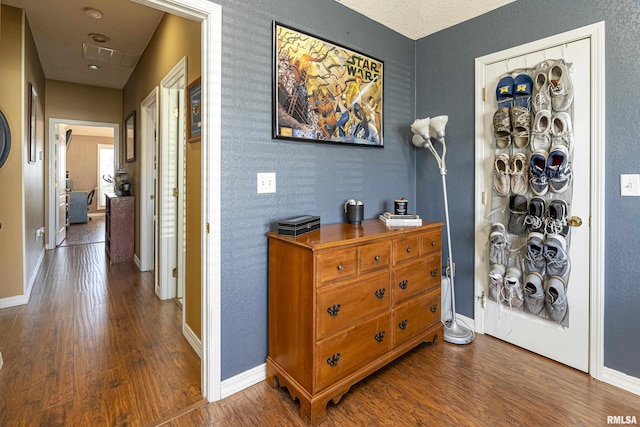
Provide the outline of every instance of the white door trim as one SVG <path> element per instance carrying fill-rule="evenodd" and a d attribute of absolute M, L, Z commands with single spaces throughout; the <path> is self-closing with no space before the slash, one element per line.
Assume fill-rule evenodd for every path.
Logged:
<path fill-rule="evenodd" d="M 57 206 L 56 193 L 54 185 L 55 181 L 56 166 L 53 156 L 56 141 L 55 136 L 55 130 L 57 125 L 67 124 L 79 126 L 85 126 L 106 127 L 113 128 L 114 138 L 114 159 L 118 159 L 119 153 L 120 125 L 116 123 L 111 123 L 55 118 L 49 118 L 49 124 L 48 159 L 47 189 L 48 197 L 48 222 L 49 226 L 46 228 L 47 236 L 46 250 L 55 249 L 55 217 Z"/>
<path fill-rule="evenodd" d="M 201 21 L 201 55 L 202 123 L 202 204 L 201 227 L 203 231 L 202 248 L 202 342 L 203 346 L 202 363 L 202 386 L 203 396 L 209 401 L 221 400 L 221 225 L 220 221 L 221 203 L 221 116 L 222 6 L 207 0 L 132 0 L 138 3 L 186 18 Z"/>
<path fill-rule="evenodd" d="M 487 64 L 507 60 L 514 57 L 587 38 L 591 39 L 591 147 L 591 172 L 590 217 L 586 225 L 591 227 L 590 238 L 590 292 L 589 373 L 593 378 L 602 379 L 604 363 L 604 261 L 605 203 L 604 197 L 605 191 L 605 25 L 604 21 L 475 59 L 476 94 L 475 99 L 475 170 L 484 169 L 485 147 L 489 145 L 484 139 L 485 134 L 483 113 L 484 109 L 483 92 L 484 79 L 483 70 Z M 483 211 L 483 202 L 484 181 L 476 179 L 475 184 L 475 295 L 480 298 L 484 290 L 483 278 L 488 277 L 483 257 L 486 243 L 486 233 L 482 232 L 486 221 L 477 213 Z M 475 298 L 475 331 L 484 334 L 484 309 L 481 299 Z"/>
<path fill-rule="evenodd" d="M 154 269 L 155 256 L 154 237 L 155 233 L 153 216 L 154 210 L 156 189 L 153 183 L 153 144 L 157 144 L 159 113 L 158 103 L 159 99 L 159 89 L 157 85 L 141 103 L 140 108 L 141 112 L 140 181 L 140 263 L 139 268 L 142 272 Z M 155 199 L 150 199 L 153 194 Z"/>

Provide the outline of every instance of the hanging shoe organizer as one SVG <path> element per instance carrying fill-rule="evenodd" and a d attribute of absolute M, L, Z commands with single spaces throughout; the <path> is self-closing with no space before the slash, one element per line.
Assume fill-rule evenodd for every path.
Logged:
<path fill-rule="evenodd" d="M 569 71 L 570 67 L 563 59 L 543 61 L 531 69 L 513 70 L 502 76 L 496 88 L 497 107 L 493 116 L 494 169 L 490 221 L 492 225 L 488 244 L 489 276 L 489 298 L 505 306 L 556 322 L 567 327 L 569 306 L 567 294 L 571 263 L 569 258 L 570 232 L 569 221 L 573 188 L 572 176 L 573 130 L 573 87 Z"/>

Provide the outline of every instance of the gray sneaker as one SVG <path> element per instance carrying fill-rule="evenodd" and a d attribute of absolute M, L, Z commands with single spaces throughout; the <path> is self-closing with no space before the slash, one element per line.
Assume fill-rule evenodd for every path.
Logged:
<path fill-rule="evenodd" d="M 537 315 L 541 312 L 544 307 L 545 299 L 542 276 L 536 272 L 531 272 L 526 276 L 523 292 L 524 290 L 524 307 L 527 312 Z"/>
<path fill-rule="evenodd" d="M 528 237 L 527 244 L 527 252 L 525 255 L 525 265 L 528 273 L 534 272 L 542 276 L 544 275 L 547 263 L 544 252 L 544 234 L 537 232 L 531 232 Z"/>
<path fill-rule="evenodd" d="M 520 308 L 523 304 L 523 295 L 522 286 L 520 281 L 521 273 L 517 268 L 509 267 L 504 278 L 504 282 L 503 291 L 501 295 L 503 301 L 514 308 Z"/>
<path fill-rule="evenodd" d="M 560 324 L 564 319 L 566 317 L 568 306 L 565 290 L 566 284 L 562 278 L 557 276 L 553 276 L 547 281 L 546 288 L 546 306 L 549 317 Z"/>
<path fill-rule="evenodd" d="M 545 214 L 546 215 L 544 228 L 548 234 L 559 234 L 565 237 L 569 234 L 568 215 L 569 215 L 567 203 L 561 199 L 554 199 L 550 201 Z"/>
<path fill-rule="evenodd" d="M 506 237 L 504 224 L 498 223 L 494 223 L 492 225 L 489 237 L 489 259 L 491 264 L 499 264 L 503 266 L 507 265 L 509 257 L 509 247 L 510 245 Z"/>
<path fill-rule="evenodd" d="M 545 208 L 545 200 L 539 197 L 535 197 L 530 200 L 528 208 L 528 213 L 525 217 L 524 222 L 526 225 L 529 232 L 536 232 L 543 233 L 546 225 L 546 219 L 544 218 L 546 209 Z"/>
<path fill-rule="evenodd" d="M 570 261 L 566 252 L 566 240 L 561 234 L 549 234 L 544 244 L 544 255 L 547 261 L 546 266 L 546 274 L 549 276 L 557 276 L 566 279 L 568 276 L 570 269 Z"/>

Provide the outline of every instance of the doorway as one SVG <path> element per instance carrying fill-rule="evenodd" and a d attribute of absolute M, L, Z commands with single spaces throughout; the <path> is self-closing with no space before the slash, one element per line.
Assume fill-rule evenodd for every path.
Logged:
<path fill-rule="evenodd" d="M 603 313 L 604 256 L 601 252 L 601 244 L 604 234 L 603 190 L 604 186 L 604 121 L 603 102 L 604 80 L 604 24 L 600 23 L 476 59 L 476 86 L 486 90 L 486 101 L 479 94 L 476 99 L 476 199 L 475 286 L 477 298 L 475 308 L 476 331 L 486 333 L 587 372 L 598 379 L 602 375 L 603 361 L 603 339 L 602 335 Z M 582 307 L 570 308 L 568 313 L 576 316 L 566 324 L 559 324 L 535 317 L 528 313 L 487 300 L 489 271 L 487 249 L 492 216 L 496 207 L 492 190 L 494 144 L 492 118 L 496 110 L 495 91 L 499 77 L 495 74 L 503 73 L 510 68 L 528 68 L 553 57 L 566 58 L 568 62 L 575 62 L 576 91 L 581 89 L 575 110 L 577 122 L 573 129 L 580 134 L 581 147 L 575 149 L 573 200 L 574 215 L 582 216 L 585 225 L 571 230 L 570 258 L 577 261 L 570 277 L 568 297 Z"/>
<path fill-rule="evenodd" d="M 69 203 L 63 201 L 73 191 L 81 191 L 89 192 L 96 187 L 100 187 L 98 175 L 98 163 L 96 159 L 96 167 L 86 169 L 94 172 L 79 171 L 77 178 L 71 174 L 67 177 L 67 164 L 68 152 L 76 149 L 80 139 L 89 136 L 105 137 L 112 142 L 113 155 L 117 158 L 119 143 L 119 124 L 56 118 L 50 118 L 49 123 L 49 153 L 54 153 L 49 157 L 48 194 L 49 204 L 48 221 L 51 226 L 47 228 L 48 235 L 46 249 L 54 249 L 64 240 L 62 228 L 66 228 L 66 217 L 70 208 Z M 101 199 L 97 189 L 94 200 Z M 71 129 L 76 129 L 75 134 L 67 131 Z M 116 172 L 112 170 L 112 175 Z"/>

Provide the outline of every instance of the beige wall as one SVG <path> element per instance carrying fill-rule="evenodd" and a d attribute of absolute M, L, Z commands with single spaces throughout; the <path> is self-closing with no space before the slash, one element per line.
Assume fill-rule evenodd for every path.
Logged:
<path fill-rule="evenodd" d="M 35 101 L 42 112 L 44 88 L 44 78 L 31 33 L 27 25 L 23 27 L 22 10 L 1 5 L 0 42 L 0 108 L 7 119 L 11 130 L 11 150 L 6 162 L 0 170 L 0 187 L 2 191 L 2 202 L 0 208 L 0 299 L 24 295 L 26 287 L 37 272 L 36 268 L 44 247 L 43 238 L 36 239 L 36 230 L 44 224 L 44 162 L 41 156 L 44 149 L 44 122 L 40 119 L 36 124 L 35 148 L 36 159 L 34 164 L 28 163 L 27 149 L 28 139 L 27 124 L 22 122 L 22 117 L 28 117 L 28 82 L 32 83 L 38 96 Z M 25 43 L 24 70 L 22 58 L 22 37 L 23 31 Z"/>
<path fill-rule="evenodd" d="M 118 89 L 99 87 L 46 79 L 46 99 L 45 110 L 47 119 L 53 118 L 110 123 L 122 123 L 122 91 Z"/>
<path fill-rule="evenodd" d="M 67 169 L 69 172 L 69 177 L 73 182 L 73 191 L 86 191 L 87 193 L 98 186 L 98 178 L 97 174 L 98 162 L 98 144 L 101 144 L 113 146 L 114 140 L 110 137 L 103 137 L 80 135 L 73 135 L 73 137 L 67 151 Z M 93 213 L 97 212 L 97 197 L 100 196 L 97 191 L 92 204 L 89 208 L 89 212 Z"/>
<path fill-rule="evenodd" d="M 23 133 L 21 119 L 21 29 L 21 10 L 2 5 L 0 32 L 0 100 L 0 107 L 8 122 L 11 132 L 11 148 L 8 158 L 0 170 L 0 187 L 2 191 L 2 203 L 0 203 L 0 298 L 4 298 L 23 294 L 22 223 L 22 188 Z"/>
<path fill-rule="evenodd" d="M 137 135 L 140 135 L 140 104 L 182 58 L 187 56 L 188 84 L 200 76 L 201 58 L 200 46 L 201 34 L 200 23 L 188 20 L 172 15 L 165 15 L 148 45 L 135 70 L 123 90 L 123 114 L 121 120 L 132 111 L 136 110 L 137 124 Z M 186 322 L 197 336 L 201 336 L 200 254 L 200 184 L 199 180 L 200 170 L 200 143 L 189 144 L 186 155 L 187 191 L 186 197 L 187 209 L 186 251 L 187 264 L 186 269 L 185 310 Z M 141 144 L 145 142 L 137 140 L 136 162 L 123 163 L 133 178 L 133 194 L 140 194 L 140 181 L 139 177 Z M 139 198 L 136 198 L 135 253 L 140 256 L 140 233 Z M 189 176 L 196 176 L 191 180 Z"/>
<path fill-rule="evenodd" d="M 36 274 L 40 258 L 43 254 L 45 238 L 41 236 L 37 237 L 36 233 L 38 229 L 45 226 L 45 162 L 44 158 L 45 124 L 44 120 L 45 88 L 45 79 L 31 31 L 27 22 L 25 42 L 25 66 L 26 82 L 30 82 L 33 86 L 37 95 L 35 99 L 37 104 L 36 143 L 36 157 L 35 164 L 30 163 L 26 160 L 23 161 L 23 175 L 25 238 L 25 269 L 28 283 L 32 282 Z M 25 113 L 24 117 L 28 118 L 28 102 L 25 101 Z"/>

